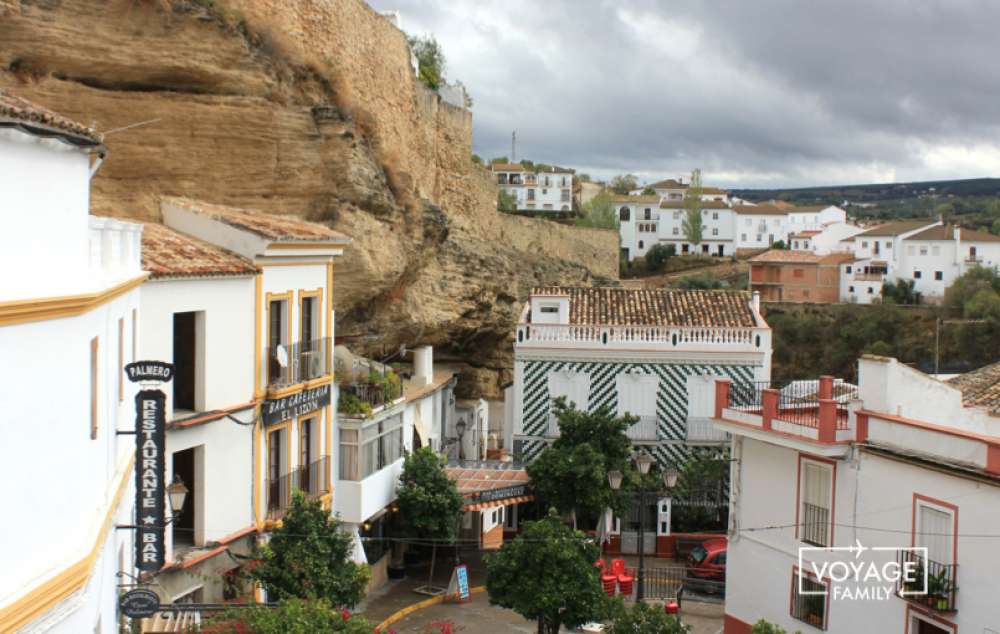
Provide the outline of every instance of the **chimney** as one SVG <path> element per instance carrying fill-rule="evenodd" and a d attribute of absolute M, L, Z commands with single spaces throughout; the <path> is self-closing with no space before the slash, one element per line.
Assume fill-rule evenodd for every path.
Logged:
<path fill-rule="evenodd" d="M 760 310 L 760 295 L 759 291 L 753 291 L 752 296 L 752 304 L 753 310 L 758 314 Z"/>
<path fill-rule="evenodd" d="M 413 350 L 413 374 L 412 381 L 418 385 L 431 385 L 433 381 L 433 350 L 432 346 L 422 346 Z"/>

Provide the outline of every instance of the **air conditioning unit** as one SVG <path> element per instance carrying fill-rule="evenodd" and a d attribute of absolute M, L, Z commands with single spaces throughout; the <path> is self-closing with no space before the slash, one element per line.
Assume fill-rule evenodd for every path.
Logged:
<path fill-rule="evenodd" d="M 301 354 L 301 369 L 304 374 L 310 378 L 316 378 L 322 375 L 324 369 L 323 364 L 323 356 L 321 351 L 314 351 L 310 352 L 305 352 Z"/>

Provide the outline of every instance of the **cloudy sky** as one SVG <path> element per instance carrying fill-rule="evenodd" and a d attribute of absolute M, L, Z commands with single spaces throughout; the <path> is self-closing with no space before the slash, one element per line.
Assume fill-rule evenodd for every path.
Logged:
<path fill-rule="evenodd" d="M 511 130 L 518 131 L 517 156 L 572 167 L 600 178 L 631 171 L 643 180 L 684 175 L 700 166 L 706 183 L 730 187 L 774 187 L 1000 176 L 1000 2 L 989 0 L 703 0 L 369 0 L 380 11 L 398 10 L 407 33 L 434 35 L 445 49 L 448 79 L 463 81 L 474 100 L 474 151 L 487 158 L 509 155 Z"/>

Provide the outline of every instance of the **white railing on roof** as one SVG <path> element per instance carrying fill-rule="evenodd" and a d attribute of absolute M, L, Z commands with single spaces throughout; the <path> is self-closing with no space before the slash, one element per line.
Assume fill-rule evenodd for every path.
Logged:
<path fill-rule="evenodd" d="M 515 345 L 521 347 L 544 347 L 556 344 L 582 344 L 590 346 L 611 348 L 622 347 L 647 346 L 663 349 L 705 347 L 714 347 L 750 350 L 765 350 L 770 348 L 770 329 L 757 327 L 732 328 L 728 327 L 637 326 L 611 326 L 520 323 L 517 328 Z"/>

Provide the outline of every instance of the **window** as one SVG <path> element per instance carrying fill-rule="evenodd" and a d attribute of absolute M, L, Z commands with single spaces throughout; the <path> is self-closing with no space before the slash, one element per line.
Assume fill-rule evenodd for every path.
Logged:
<path fill-rule="evenodd" d="M 98 426 L 99 387 L 99 337 L 94 337 L 90 343 L 90 437 L 92 440 L 97 438 Z"/>
<path fill-rule="evenodd" d="M 340 427 L 340 463 L 339 475 L 342 480 L 359 481 L 390 465 L 403 456 L 403 428 L 401 414 L 387 419 L 359 427 Z"/>
<path fill-rule="evenodd" d="M 198 368 L 197 357 L 199 353 L 197 319 L 199 312 L 182 312 L 173 314 L 173 360 L 175 371 L 173 382 L 173 410 L 179 410 L 196 411 L 196 391 Z"/>
<path fill-rule="evenodd" d="M 547 189 L 543 188 L 542 191 L 542 195 L 547 195 Z M 546 184 L 548 184 L 547 181 Z"/>
<path fill-rule="evenodd" d="M 941 271 L 935 271 L 934 274 L 934 279 L 937 281 L 942 281 L 943 279 L 943 272 Z"/>
<path fill-rule="evenodd" d="M 914 546 L 927 548 L 927 557 L 930 561 L 940 565 L 931 567 L 949 566 L 954 563 L 955 555 L 955 513 L 958 508 L 933 501 L 923 496 L 916 495 L 914 501 L 915 508 L 914 517 L 915 521 L 913 541 Z"/>
<path fill-rule="evenodd" d="M 848 289 L 851 294 L 854 294 L 855 292 L 855 287 L 853 286 L 849 286 L 849 289 Z"/>
<path fill-rule="evenodd" d="M 741 236 L 741 242 L 746 242 L 747 240 L 747 235 L 746 233 L 742 233 Z"/>
<path fill-rule="evenodd" d="M 799 467 L 800 471 L 798 521 L 798 539 L 811 545 L 823 547 L 831 545 L 833 482 L 833 467 L 828 464 L 800 457 Z"/>
<path fill-rule="evenodd" d="M 713 236 L 717 236 L 719 235 L 719 231 L 718 228 L 713 228 L 712 230 L 712 234 Z"/>
<path fill-rule="evenodd" d="M 795 618 L 821 630 L 825 630 L 827 626 L 827 584 L 817 579 L 809 572 L 793 567 L 791 607 L 790 615 Z"/>
<path fill-rule="evenodd" d="M 703 244 L 701 245 L 702 253 L 708 253 L 709 251 L 709 245 L 707 244 Z"/>
<path fill-rule="evenodd" d="M 558 306 L 546 305 L 540 307 L 540 312 L 545 313 L 558 313 Z"/>
<path fill-rule="evenodd" d="M 795 268 L 797 269 L 793 269 L 793 277 L 798 278 L 803 278 L 804 276 L 804 270 L 799 268 Z"/>
<path fill-rule="evenodd" d="M 892 250 L 892 241 L 887 241 L 885 244 L 885 249 L 888 250 Z"/>
<path fill-rule="evenodd" d="M 677 227 L 673 227 L 672 230 L 672 235 L 679 235 L 679 228 Z"/>
<path fill-rule="evenodd" d="M 924 256 L 928 255 L 928 247 L 926 246 L 920 246 L 919 249 L 919 255 Z"/>
<path fill-rule="evenodd" d="M 867 241 L 863 241 L 861 242 L 861 246 L 863 249 L 867 249 L 868 247 L 868 243 Z"/>
<path fill-rule="evenodd" d="M 757 242 L 761 242 L 762 240 L 762 234 L 758 234 L 760 233 L 756 234 L 756 240 Z"/>
<path fill-rule="evenodd" d="M 917 270 L 914 270 L 913 274 L 913 278 L 916 279 L 921 279 L 922 275 L 921 271 Z"/>
<path fill-rule="evenodd" d="M 527 191 L 527 200 L 531 201 L 535 200 L 535 189 L 531 188 L 530 187 Z"/>
<path fill-rule="evenodd" d="M 268 335 L 267 343 L 268 349 L 268 381 L 275 381 L 280 378 L 284 369 L 279 361 L 278 346 L 287 346 L 290 335 L 287 326 L 289 322 L 288 307 L 289 303 L 288 299 L 269 299 L 268 304 Z M 176 376 L 175 378 L 175 392 L 176 390 Z M 177 363 L 175 356 L 175 364 Z"/>
<path fill-rule="evenodd" d="M 975 258 L 977 254 L 977 248 L 974 246 L 970 246 L 969 249 L 969 257 L 971 258 Z"/>
<path fill-rule="evenodd" d="M 719 216 L 718 212 L 713 212 L 712 215 L 712 219 L 714 220 L 718 220 Z"/>
<path fill-rule="evenodd" d="M 931 248 L 931 252 L 933 256 L 939 256 L 940 254 L 940 247 L 937 245 L 933 245 Z"/>
<path fill-rule="evenodd" d="M 873 294 L 873 287 L 868 287 L 867 289 L 867 293 L 869 294 Z"/>
<path fill-rule="evenodd" d="M 688 253 L 689 251 L 689 245 L 685 243 L 685 244 L 682 245 L 682 253 Z"/>
<path fill-rule="evenodd" d="M 125 333 L 124 318 L 119 318 L 118 323 L 118 381 L 117 385 L 118 393 L 118 403 L 124 402 L 124 393 L 125 389 L 124 382 L 124 350 L 125 344 L 124 339 Z"/>
<path fill-rule="evenodd" d="M 319 330 L 319 315 L 317 310 L 319 303 L 319 297 L 315 296 L 304 296 L 301 298 L 300 315 L 300 342 L 312 342 L 318 338 Z"/>
<path fill-rule="evenodd" d="M 568 407 L 573 405 L 576 409 L 586 411 L 589 404 L 590 382 L 590 375 L 586 373 L 562 370 L 550 372 L 547 378 L 549 402 L 549 427 L 545 435 L 553 436 L 558 434 L 558 425 L 554 415 L 554 403 L 555 399 L 563 397 Z"/>
<path fill-rule="evenodd" d="M 794 249 L 798 249 L 799 247 L 799 243 L 796 239 L 794 242 L 793 240 L 793 247 Z"/>
<path fill-rule="evenodd" d="M 638 243 L 638 247 L 639 249 L 643 249 L 644 247 L 644 243 L 641 239 Z"/>
<path fill-rule="evenodd" d="M 624 206 L 619 209 L 619 217 L 621 221 L 630 221 L 630 211 L 628 207 Z"/>
<path fill-rule="evenodd" d="M 645 208 L 644 211 L 644 219 L 647 220 L 651 220 L 652 218 L 652 212 L 650 208 Z"/>
<path fill-rule="evenodd" d="M 846 272 L 847 274 L 851 274 L 852 272 L 852 267 L 851 265 L 847 265 L 846 268 Z"/>
<path fill-rule="evenodd" d="M 570 191 L 567 189 L 565 189 L 561 191 L 561 202 L 569 202 L 570 200 Z"/>

